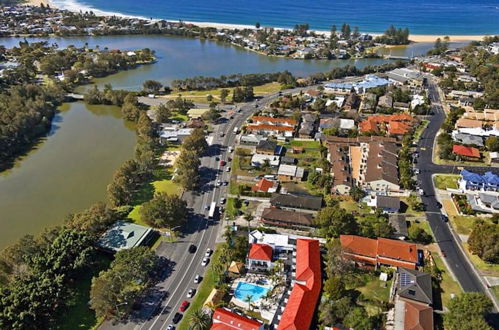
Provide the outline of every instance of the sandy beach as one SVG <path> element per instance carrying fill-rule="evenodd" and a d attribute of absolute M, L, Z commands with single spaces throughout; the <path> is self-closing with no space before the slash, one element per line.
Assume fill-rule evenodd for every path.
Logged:
<path fill-rule="evenodd" d="M 220 29 L 255 29 L 254 25 L 220 23 L 210 22 L 204 22 L 182 21 L 186 24 L 191 24 L 203 27 L 210 27 Z M 433 42 L 438 38 L 444 39 L 445 35 L 430 35 L 410 34 L 409 39 L 413 42 Z M 133 16 L 116 13 L 105 12 L 91 8 L 76 8 L 70 7 L 65 9 L 75 11 L 84 10 L 82 11 L 93 10 L 97 15 L 110 16 L 115 15 L 129 18 L 134 17 L 141 19 L 148 19 L 140 16 Z M 478 41 L 483 39 L 484 35 L 449 35 L 451 42 L 468 41 Z M 25 4 L 35 6 L 40 6 L 43 2 L 44 6 L 48 4 L 52 7 L 56 7 L 53 2 L 46 0 L 30 0 Z M 330 35 L 330 31 L 314 30 L 313 31 L 319 34 Z M 377 33 L 363 32 L 376 36 L 381 35 L 381 33 Z M 281 30 L 286 30 L 286 28 L 282 28 L 274 27 L 274 29 Z M 154 22 L 160 19 L 153 19 Z"/>

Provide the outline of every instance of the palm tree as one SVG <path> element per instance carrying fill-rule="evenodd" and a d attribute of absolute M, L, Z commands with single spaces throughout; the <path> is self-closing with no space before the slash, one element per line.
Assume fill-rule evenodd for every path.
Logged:
<path fill-rule="evenodd" d="M 250 227 L 250 223 L 253 219 L 253 217 L 251 213 L 252 212 L 246 212 L 244 216 L 244 220 L 246 220 L 248 224 L 248 232 L 251 232 Z"/>
<path fill-rule="evenodd" d="M 247 295 L 244 300 L 248 303 L 248 308 L 251 313 L 251 307 L 252 307 L 251 303 L 253 298 L 253 295 Z"/>
<path fill-rule="evenodd" d="M 211 324 L 211 319 L 210 315 L 206 313 L 201 309 L 196 309 L 191 315 L 189 321 L 190 329 L 195 330 L 208 330 Z"/>

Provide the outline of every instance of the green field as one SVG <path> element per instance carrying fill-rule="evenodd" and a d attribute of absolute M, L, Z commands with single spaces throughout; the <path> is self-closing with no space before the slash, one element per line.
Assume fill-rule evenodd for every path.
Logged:
<path fill-rule="evenodd" d="M 437 253 L 432 253 L 432 256 L 435 262 L 436 267 L 438 268 L 441 273 L 442 280 L 440 284 L 442 302 L 444 306 L 447 306 L 452 298 L 451 299 L 451 294 L 457 295 L 462 292 L 462 290 L 458 283 L 454 279 L 449 272 L 442 259 Z"/>
<path fill-rule="evenodd" d="M 448 188 L 453 189 L 457 189 L 458 187 L 458 180 L 460 177 L 460 175 L 455 175 L 439 174 L 434 177 L 434 181 L 436 188 L 440 189 L 444 189 Z"/>

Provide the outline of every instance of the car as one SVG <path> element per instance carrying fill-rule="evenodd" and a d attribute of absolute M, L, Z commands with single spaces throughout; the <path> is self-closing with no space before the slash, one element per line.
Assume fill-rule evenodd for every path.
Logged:
<path fill-rule="evenodd" d="M 189 290 L 186 296 L 188 297 L 186 298 L 192 298 L 195 294 L 196 290 L 192 288 L 190 289 Z"/>
<path fill-rule="evenodd" d="M 174 316 L 172 320 L 174 324 L 177 324 L 182 318 L 182 314 L 177 312 Z"/>
<path fill-rule="evenodd" d="M 440 209 L 442 208 L 442 204 L 440 202 L 436 202 L 436 206 Z"/>
<path fill-rule="evenodd" d="M 208 248 L 205 253 L 205 257 L 210 257 L 212 253 L 212 250 L 209 248 Z"/>
<path fill-rule="evenodd" d="M 220 160 L 220 164 L 219 162 L 220 166 L 225 166 L 226 162 L 224 160 Z"/>
<path fill-rule="evenodd" d="M 257 108 L 260 106 L 257 104 L 255 104 L 254 107 Z"/>
<path fill-rule="evenodd" d="M 414 171 L 415 174 L 419 174 L 420 172 L 418 168 L 417 167 Z"/>
<path fill-rule="evenodd" d="M 228 147 L 228 152 L 231 153 L 233 152 L 233 147 L 231 146 Z"/>
<path fill-rule="evenodd" d="M 222 131 L 220 134 L 220 137 L 224 137 L 225 135 L 224 131 L 223 133 Z"/>
<path fill-rule="evenodd" d="M 194 253 L 196 250 L 197 249 L 195 245 L 193 244 L 191 244 L 188 249 L 188 250 L 190 253 Z"/>
<path fill-rule="evenodd" d="M 184 300 L 180 306 L 179 309 L 180 312 L 185 312 L 185 311 L 188 307 L 189 306 L 189 302 L 186 300 Z"/>
<path fill-rule="evenodd" d="M 223 196 L 221 199 L 220 197 L 220 204 L 224 204 L 226 200 Z"/>
<path fill-rule="evenodd" d="M 228 166 L 226 169 L 226 172 L 230 172 L 231 170 L 230 166 L 229 168 Z"/>
<path fill-rule="evenodd" d="M 165 329 L 168 330 L 175 330 L 175 326 L 172 324 L 168 325 L 169 326 Z"/>
<path fill-rule="evenodd" d="M 425 195 L 424 190 L 420 188 L 419 190 L 419 194 L 422 196 L 424 196 Z"/>
<path fill-rule="evenodd" d="M 215 157 L 215 160 L 218 161 L 220 160 L 220 157 L 216 156 L 218 157 Z"/>
<path fill-rule="evenodd" d="M 219 180 L 216 182 L 216 186 L 221 186 L 221 180 Z"/>
<path fill-rule="evenodd" d="M 448 220 L 449 220 L 447 216 L 442 214 L 441 217 L 442 221 L 444 222 L 448 222 Z"/>
<path fill-rule="evenodd" d="M 205 210 L 209 210 L 210 209 L 210 205 L 205 205 Z"/>
<path fill-rule="evenodd" d="M 444 250 L 441 250 L 441 253 L 443 257 L 446 257 L 446 254 Z"/>
<path fill-rule="evenodd" d="M 228 181 L 224 181 L 223 183 L 226 187 L 227 186 L 229 182 Z"/>
<path fill-rule="evenodd" d="M 210 259 L 206 257 L 204 258 L 203 259 L 201 265 L 203 266 L 207 266 L 210 260 Z"/>
<path fill-rule="evenodd" d="M 198 284 L 202 281 L 202 277 L 200 275 L 196 275 L 194 279 L 194 283 L 197 284 Z"/>

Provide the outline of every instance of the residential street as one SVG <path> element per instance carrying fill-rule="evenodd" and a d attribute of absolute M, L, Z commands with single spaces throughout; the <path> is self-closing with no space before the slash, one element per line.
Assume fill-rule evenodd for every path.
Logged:
<path fill-rule="evenodd" d="M 432 157 L 434 142 L 436 135 L 442 124 L 445 118 L 445 114 L 439 102 L 438 92 L 434 83 L 429 81 L 429 97 L 433 104 L 432 108 L 435 114 L 429 118 L 430 122 L 423 134 L 418 147 L 420 155 L 418 161 L 418 166 L 420 173 L 418 176 L 418 183 L 425 193 L 422 199 L 426 207 L 426 213 L 428 221 L 440 248 L 445 254 L 446 262 L 464 290 L 471 291 L 488 292 L 482 282 L 478 277 L 466 257 L 463 253 L 451 232 L 450 224 L 442 221 L 441 216 L 440 209 L 437 205 L 437 201 L 432 181 L 432 175 L 439 173 L 453 173 L 457 174 L 461 171 L 455 166 L 439 165 L 432 163 Z M 469 168 L 471 170 L 477 172 L 493 171 L 495 168 L 478 166 Z"/>

